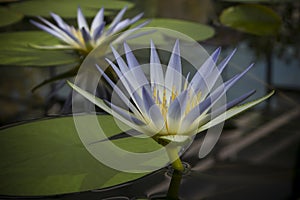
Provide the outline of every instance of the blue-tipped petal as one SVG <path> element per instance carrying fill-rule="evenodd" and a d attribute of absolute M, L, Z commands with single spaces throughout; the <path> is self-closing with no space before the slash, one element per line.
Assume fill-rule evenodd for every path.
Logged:
<path fill-rule="evenodd" d="M 78 7 L 77 12 L 77 16 L 78 28 L 80 29 L 84 28 L 85 30 L 89 32 L 89 28 L 85 18 L 82 12 L 80 7 Z"/>
<path fill-rule="evenodd" d="M 91 40 L 91 36 L 90 36 L 88 31 L 84 28 L 82 28 L 81 31 L 84 41 L 85 44 L 89 44 L 89 43 Z"/>
<path fill-rule="evenodd" d="M 58 33 L 52 29 L 44 25 L 33 20 L 30 20 L 30 22 L 39 28 L 47 32 L 56 37 L 65 41 L 65 38 L 63 37 Z"/>
<path fill-rule="evenodd" d="M 105 22 L 104 22 L 99 26 L 92 32 L 93 34 L 93 39 L 95 42 L 101 37 L 104 30 L 105 24 Z"/>
<path fill-rule="evenodd" d="M 90 30 L 94 35 L 94 33 L 96 30 L 97 28 L 98 30 L 99 26 L 102 26 L 104 21 L 104 8 L 101 8 L 96 15 L 93 20 L 91 26 L 91 30 Z"/>
<path fill-rule="evenodd" d="M 227 86 L 231 87 L 233 85 L 247 73 L 254 65 L 255 64 L 252 64 L 250 65 L 241 73 L 235 76 L 229 80 L 224 83 L 227 88 Z"/>
<path fill-rule="evenodd" d="M 218 58 L 221 50 L 221 48 L 217 48 L 206 60 L 203 64 L 198 70 L 195 74 L 190 83 L 190 84 L 193 88 L 193 90 L 197 93 L 207 87 L 208 87 L 206 79 L 213 70 L 214 69 Z"/>
<path fill-rule="evenodd" d="M 136 22 L 140 19 L 141 19 L 144 14 L 145 13 L 141 13 L 135 16 L 135 17 L 130 20 L 130 24 L 132 24 Z"/>
<path fill-rule="evenodd" d="M 55 32 L 61 36 L 58 37 L 67 43 L 74 43 L 74 42 L 73 38 L 72 38 L 62 30 L 58 27 L 55 25 L 51 23 L 47 20 L 41 17 L 38 17 L 38 19 L 39 19 L 44 23 L 50 27 L 47 27 L 48 31 L 46 31 L 50 33 L 51 28 L 52 29 L 52 33 Z"/>
<path fill-rule="evenodd" d="M 124 103 L 125 103 L 125 105 L 137 115 L 140 117 L 141 117 L 140 113 L 132 104 L 129 99 L 120 89 L 105 73 L 96 63 L 96 67 L 100 73 L 113 89 Z"/>
<path fill-rule="evenodd" d="M 144 108 L 148 116 L 159 130 L 160 130 L 163 128 L 164 124 L 164 119 L 159 108 L 155 103 L 154 100 L 151 95 L 150 95 L 145 87 L 143 87 L 142 90 L 142 95 L 144 104 Z"/>
<path fill-rule="evenodd" d="M 218 110 L 213 111 L 212 115 L 215 116 L 217 116 L 222 113 L 241 103 L 251 96 L 257 91 L 254 90 L 252 90 L 235 99 L 231 101 L 222 107 L 217 109 Z"/>
<path fill-rule="evenodd" d="M 126 59 L 131 72 L 132 72 L 138 84 L 137 88 L 145 85 L 149 85 L 149 82 L 146 77 L 136 58 L 132 52 L 132 51 L 128 45 L 126 44 L 128 43 L 124 43 L 124 47 Z"/>
<path fill-rule="evenodd" d="M 117 15 L 112 22 L 108 29 L 106 34 L 108 35 L 112 33 L 113 30 L 121 20 L 123 16 L 127 9 L 127 7 L 124 7 Z"/>
<path fill-rule="evenodd" d="M 111 32 L 113 34 L 118 32 L 122 30 L 130 25 L 130 20 L 128 19 L 126 19 L 120 22 L 115 26 Z"/>
<path fill-rule="evenodd" d="M 176 98 L 174 100 L 170 105 L 168 111 L 168 119 L 167 117 L 168 123 L 168 128 L 169 132 L 176 134 L 181 123 L 181 120 L 185 111 L 187 103 L 188 97 L 188 92 L 189 91 L 185 90 Z"/>
<path fill-rule="evenodd" d="M 244 75 L 250 70 L 253 65 L 250 65 L 249 67 L 240 74 L 227 81 L 222 85 L 221 85 L 215 90 L 202 102 L 193 109 L 190 112 L 184 119 L 183 122 L 187 124 L 189 123 L 193 123 L 198 117 L 200 115 L 207 112 L 232 86 Z"/>
<path fill-rule="evenodd" d="M 115 40 L 114 39 L 113 43 L 121 43 L 127 40 L 132 39 L 138 37 L 140 37 L 144 35 L 150 34 L 154 32 L 155 32 L 155 30 L 139 32 L 137 33 L 133 33 L 136 31 L 148 24 L 151 20 L 148 20 L 138 25 L 133 28 L 127 30 L 121 33 L 119 37 Z"/>
<path fill-rule="evenodd" d="M 58 15 L 54 13 L 50 13 L 50 14 L 52 17 L 56 22 L 61 29 L 67 30 L 69 26 L 63 21 L 65 20 L 61 20 L 63 19 Z"/>
<path fill-rule="evenodd" d="M 205 81 L 206 85 L 201 87 L 200 88 L 202 96 L 202 98 L 206 98 L 209 92 L 213 87 L 216 83 L 218 79 L 222 79 L 221 74 L 234 54 L 236 50 L 236 49 L 232 51 L 230 55 L 229 55 L 223 60 L 222 61 L 217 67 L 218 68 L 214 68 L 214 69 L 206 79 L 205 77 Z M 223 82 L 222 80 L 219 81 Z"/>
<path fill-rule="evenodd" d="M 158 55 L 154 44 L 152 40 L 151 39 L 151 44 L 150 61 L 150 73 L 151 85 L 153 85 L 155 87 L 160 88 L 164 86 L 164 81 L 163 72 L 160 60 Z M 161 89 L 160 91 L 162 91 Z M 160 95 L 162 95 L 161 93 Z"/>
<path fill-rule="evenodd" d="M 173 48 L 172 54 L 169 61 L 168 67 L 166 71 L 165 80 L 165 85 L 168 93 L 171 95 L 171 91 L 174 89 L 175 89 L 173 92 L 181 93 L 182 79 L 182 70 L 181 61 L 179 44 L 179 40 L 176 40 L 175 44 Z"/>
<path fill-rule="evenodd" d="M 235 53 L 237 49 L 235 49 L 223 60 L 222 61 L 218 66 L 218 68 L 220 72 L 220 73 L 224 70 L 228 63 L 231 59 Z"/>
<path fill-rule="evenodd" d="M 130 112 L 123 109 L 115 105 L 110 102 L 106 101 L 108 100 L 103 100 L 109 105 L 110 105 L 111 109 L 116 112 L 121 116 L 126 119 L 126 120 L 139 126 L 144 125 L 145 125 L 145 123 L 141 121 L 132 115 Z"/>
<path fill-rule="evenodd" d="M 115 47 L 111 46 L 112 52 L 115 58 L 120 69 L 123 74 L 127 74 L 125 73 L 129 70 L 127 65 L 123 59 L 119 54 L 114 48 Z"/>

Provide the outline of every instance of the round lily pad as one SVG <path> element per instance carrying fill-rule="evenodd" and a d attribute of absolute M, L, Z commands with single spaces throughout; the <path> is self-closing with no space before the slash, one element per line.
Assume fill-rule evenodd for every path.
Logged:
<path fill-rule="evenodd" d="M 18 32 L 0 33 L 0 65 L 30 66 L 52 66 L 70 64 L 79 62 L 79 56 L 72 51 L 56 50 L 50 50 L 38 49 L 31 46 L 31 44 L 39 45 L 41 46 L 45 45 L 46 46 L 55 44 L 59 44 L 59 41 L 55 38 L 47 33 L 40 31 L 26 31 L 22 32 Z"/>
<path fill-rule="evenodd" d="M 1 158 L 0 167 L 0 176 L 2 181 L 0 183 L 0 195 L 26 196 L 34 196 L 63 194 L 103 188 L 119 184 L 142 177 L 146 173 L 127 173 L 118 171 L 110 168 L 96 160 L 85 148 L 81 142 L 75 128 L 74 122 L 72 117 L 61 117 L 52 119 L 41 120 L 23 124 L 0 130 L 1 139 L 0 142 L 0 154 Z M 142 152 L 157 147 L 158 144 L 151 139 L 132 138 L 115 140 L 115 144 L 137 152 Z M 107 135 L 111 136 L 122 132 L 115 123 L 113 117 L 106 115 L 100 115 L 98 118 L 99 122 Z M 88 118 L 92 116 L 87 115 L 79 117 Z"/>
<path fill-rule="evenodd" d="M 202 41 L 212 37 L 213 36 L 215 32 L 213 28 L 207 25 L 201 24 L 200 23 L 183 20 L 164 18 L 156 18 L 151 20 L 151 22 L 146 26 L 149 27 L 157 27 L 169 29 L 180 32 L 188 36 L 197 41 Z"/>
<path fill-rule="evenodd" d="M 220 18 L 221 23 L 224 25 L 238 30 L 244 32 L 257 35 L 273 35 L 277 34 L 281 26 L 281 19 L 278 14 L 268 7 L 260 5 L 252 4 L 245 4 L 247 5 L 242 5 L 230 7 L 224 10 L 221 15 Z"/>
<path fill-rule="evenodd" d="M 46 17 L 50 16 L 50 12 L 53 12 L 65 18 L 75 18 L 77 15 L 77 8 L 80 6 L 83 12 L 86 17 L 94 17 L 100 8 L 104 7 L 106 10 L 106 14 L 112 13 L 108 10 L 119 10 L 126 6 L 131 8 L 133 5 L 132 3 L 124 1 L 116 0 L 106 1 L 108 0 L 27 0 L 29 1 L 24 1 L 12 4 L 10 4 L 10 8 L 19 12 L 27 16 L 41 16 Z"/>
<path fill-rule="evenodd" d="M 22 20 L 23 16 L 22 14 L 12 11 L 4 7 L 0 6 L 0 27 L 9 25 L 17 22 L 21 20 Z"/>

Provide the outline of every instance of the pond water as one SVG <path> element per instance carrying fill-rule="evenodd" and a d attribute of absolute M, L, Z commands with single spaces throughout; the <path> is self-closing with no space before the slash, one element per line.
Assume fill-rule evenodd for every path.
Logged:
<path fill-rule="evenodd" d="M 257 91 L 252 99 L 263 96 L 271 89 L 275 88 L 276 94 L 271 100 L 265 103 L 225 124 L 225 128 L 219 141 L 213 151 L 204 159 L 198 159 L 198 151 L 204 136 L 200 134 L 189 149 L 184 154 L 182 158 L 188 168 L 181 181 L 178 199 L 196 200 L 204 199 L 299 199 L 299 179 L 300 137 L 299 133 L 300 67 L 300 3 L 295 1 L 253 1 L 171 0 L 160 1 L 156 0 L 142 1 L 134 0 L 135 7 L 128 11 L 128 15 L 144 12 L 146 17 L 153 18 L 157 17 L 183 19 L 213 26 L 216 32 L 213 37 L 199 43 L 210 53 L 220 45 L 223 50 L 220 57 L 224 57 L 236 47 L 237 51 L 223 75 L 225 79 L 231 77 L 247 67 L 250 63 L 254 62 L 255 66 L 228 94 L 229 99 L 255 88 Z M 58 82 L 45 85 L 32 94 L 31 89 L 49 77 L 69 70 L 68 66 L 58 67 L 26 67 L 6 65 L 1 65 L 0 116 L 0 125 L 5 126 L 12 123 L 51 116 L 60 115 L 71 90 L 66 86 L 56 90 L 62 84 Z M 166 167 L 137 180 L 109 188 L 70 194 L 35 197 L 21 197 L 27 199 L 135 199 L 165 199 L 171 179 L 170 174 L 171 169 Z M 219 18 L 223 10 L 232 7 L 246 3 L 256 3 L 266 6 L 274 10 L 282 20 L 281 28 L 278 34 L 263 36 L 234 29 L 221 24 Z M 7 27 L 2 28 L 2 32 L 30 30 L 35 28 L 27 23 L 30 17 L 25 17 L 21 22 Z M 2 195 L 0 199 L 20 199 L 22 198 Z"/>

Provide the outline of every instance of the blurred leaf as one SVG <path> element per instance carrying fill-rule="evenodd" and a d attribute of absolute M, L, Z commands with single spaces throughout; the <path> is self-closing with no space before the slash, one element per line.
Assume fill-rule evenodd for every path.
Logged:
<path fill-rule="evenodd" d="M 119 10 L 126 6 L 132 8 L 133 4 L 129 2 L 117 0 L 109 0 L 111 1 L 105 0 L 29 0 L 21 2 L 18 3 L 10 4 L 10 8 L 24 14 L 28 16 L 43 16 L 45 17 L 50 16 L 50 12 L 53 12 L 65 18 L 75 18 L 77 15 L 77 9 L 79 5 L 82 8 L 83 12 L 86 17 L 94 17 L 100 8 L 104 7 L 106 10 L 106 14 L 111 14 L 112 12 L 108 10 Z"/>
<path fill-rule="evenodd" d="M 48 45 L 57 44 L 60 42 L 52 36 L 47 33 L 40 31 L 28 31 L 24 32 L 20 32 L 0 33 L 0 65 L 5 65 L 28 66 L 49 66 L 70 64 L 74 64 L 79 62 L 79 56 L 72 51 L 56 50 L 47 50 L 37 49 L 30 46 L 30 44 L 43 45 Z"/>
<path fill-rule="evenodd" d="M 188 36 L 197 41 L 200 41 L 205 40 L 212 37 L 215 33 L 213 28 L 209 26 L 202 24 L 194 22 L 182 20 L 175 19 L 161 18 L 156 18 L 151 20 L 151 22 L 146 26 L 149 27 L 159 27 L 169 29 L 180 32 L 187 35 Z"/>
<path fill-rule="evenodd" d="M 2 181 L 0 183 L 0 194 L 21 196 L 28 195 L 50 195 L 76 192 L 102 188 L 126 182 L 143 176 L 146 174 L 126 173 L 117 171 L 106 166 L 95 159 L 84 147 L 76 131 L 72 117 L 62 117 L 59 118 L 36 121 L 0 130 L 1 137 L 0 144 L 0 155 L 1 159 L 0 166 L 0 177 Z M 147 152 L 158 148 L 158 144 L 151 139 L 127 138 L 114 141 L 115 144 L 128 151 L 137 152 Z M 111 136 L 122 132 L 117 126 L 113 118 L 108 115 L 99 115 L 98 120 L 106 135 Z M 77 116 L 89 121 L 91 116 L 87 115 L 84 116 Z M 87 131 L 91 128 L 87 125 Z"/>
<path fill-rule="evenodd" d="M 22 20 L 23 16 L 22 14 L 14 12 L 4 7 L 0 6 L 0 27 L 5 26 L 18 22 L 18 21 Z"/>
<path fill-rule="evenodd" d="M 277 14 L 271 9 L 265 6 L 253 4 L 247 5 L 241 5 L 227 8 L 221 13 L 220 20 L 223 25 L 236 29 L 240 31 L 257 35 L 276 35 L 281 27 L 281 20 L 278 14 Z"/>

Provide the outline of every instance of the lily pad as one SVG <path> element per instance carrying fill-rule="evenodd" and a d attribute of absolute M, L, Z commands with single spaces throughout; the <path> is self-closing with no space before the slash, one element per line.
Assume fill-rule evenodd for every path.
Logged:
<path fill-rule="evenodd" d="M 22 20 L 23 16 L 22 14 L 14 12 L 6 8 L 1 6 L 0 9 L 0 27 L 6 26 L 17 22 L 21 20 Z"/>
<path fill-rule="evenodd" d="M 103 188 L 115 185 L 139 178 L 145 175 L 145 173 L 128 173 L 117 171 L 106 166 L 95 159 L 84 147 L 76 131 L 72 117 L 61 117 L 59 118 L 36 121 L 0 130 L 1 139 L 0 142 L 0 155 L 1 159 L 0 166 L 0 194 L 4 195 L 25 196 L 62 194 Z M 159 147 L 152 139 L 127 138 L 114 141 L 117 146 L 136 152 L 146 152 Z M 122 132 L 116 125 L 113 118 L 108 115 L 100 115 L 98 118 L 99 122 L 107 135 L 110 136 Z M 92 116 L 86 115 L 79 117 L 88 118 Z"/>
<path fill-rule="evenodd" d="M 18 3 L 10 4 L 10 8 L 19 12 L 27 16 L 41 16 L 46 17 L 50 16 L 49 12 L 53 12 L 65 18 L 75 18 L 77 15 L 77 9 L 79 5 L 83 11 L 83 12 L 86 17 L 94 17 L 100 8 L 104 7 L 106 10 L 106 14 L 111 14 L 110 10 L 119 10 L 125 7 L 132 7 L 133 5 L 132 3 L 124 1 L 116 0 L 106 1 L 108 0 L 31 0 L 27 1 L 23 1 Z"/>
<path fill-rule="evenodd" d="M 42 45 L 48 45 L 57 44 L 60 42 L 52 36 L 44 32 L 40 31 L 28 31 L 24 32 L 20 32 L 0 33 L 0 65 L 5 65 L 28 66 L 49 66 L 70 64 L 74 64 L 79 62 L 79 56 L 72 51 L 54 50 L 47 50 L 37 49 L 30 46 L 31 44 Z"/>
<path fill-rule="evenodd" d="M 221 15 L 220 18 L 221 23 L 224 25 L 238 30 L 244 32 L 257 35 L 276 35 L 281 27 L 281 19 L 278 14 L 271 9 L 265 6 L 253 4 L 247 5 L 242 5 L 230 7 L 224 10 Z"/>
<path fill-rule="evenodd" d="M 151 20 L 151 22 L 146 26 L 149 27 L 157 27 L 169 29 L 180 32 L 187 35 L 188 36 L 197 41 L 202 41 L 210 38 L 215 35 L 214 34 L 215 32 L 213 28 L 209 26 L 202 24 L 194 22 L 183 20 L 164 18 L 156 18 Z"/>

